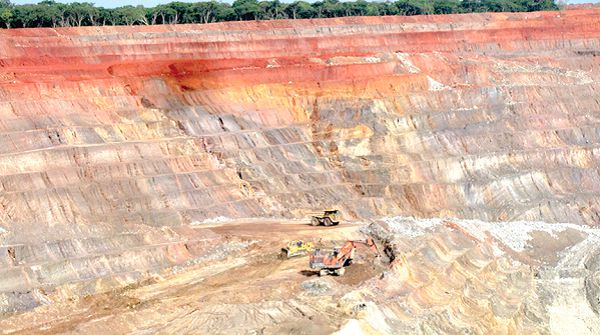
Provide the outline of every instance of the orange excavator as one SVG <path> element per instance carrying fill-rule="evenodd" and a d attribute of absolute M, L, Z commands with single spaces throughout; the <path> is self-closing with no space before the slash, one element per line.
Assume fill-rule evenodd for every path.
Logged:
<path fill-rule="evenodd" d="M 351 264 L 354 257 L 354 252 L 358 245 L 365 245 L 379 256 L 379 251 L 372 238 L 369 237 L 366 241 L 351 241 L 353 240 L 346 241 L 342 247 L 335 248 L 331 251 L 323 251 L 315 248 L 309 257 L 309 264 L 310 268 L 319 270 L 319 276 L 324 276 L 330 274 L 334 274 L 342 277 L 345 273 L 345 267 Z"/>

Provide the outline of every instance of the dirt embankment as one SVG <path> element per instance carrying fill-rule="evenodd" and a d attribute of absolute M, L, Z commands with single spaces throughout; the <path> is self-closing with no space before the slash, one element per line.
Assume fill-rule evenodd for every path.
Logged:
<path fill-rule="evenodd" d="M 45 334 L 89 331 L 96 334 L 103 329 L 112 329 L 118 332 L 150 331 L 169 332 L 176 330 L 182 324 L 204 318 L 212 320 L 192 332 L 221 333 L 231 325 L 237 325 L 232 329 L 269 329 L 269 333 L 280 332 L 302 334 L 327 333 L 336 330 L 346 318 L 343 312 L 337 309 L 338 301 L 347 293 L 368 280 L 378 276 L 385 270 L 385 266 L 376 262 L 375 255 L 365 250 L 359 251 L 355 260 L 344 277 L 321 277 L 308 267 L 308 258 L 303 256 L 286 259 L 279 258 L 280 248 L 289 240 L 301 240 L 310 241 L 321 247 L 339 246 L 349 239 L 361 239 L 365 237 L 359 230 L 361 225 L 347 224 L 334 227 L 314 227 L 300 222 L 253 222 L 200 226 L 194 229 L 208 230 L 222 237 L 226 243 L 242 243 L 248 247 L 197 264 L 179 273 L 155 278 L 119 289 L 42 307 L 33 312 L 16 315 L 0 321 L 4 332 L 12 332 L 32 334 Z M 228 306 L 225 315 L 219 312 L 224 306 Z"/>

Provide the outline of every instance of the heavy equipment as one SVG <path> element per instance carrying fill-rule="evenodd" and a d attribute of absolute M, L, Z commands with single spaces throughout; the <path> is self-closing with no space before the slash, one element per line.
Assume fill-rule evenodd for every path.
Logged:
<path fill-rule="evenodd" d="M 335 210 L 325 210 L 322 215 L 313 215 L 311 218 L 311 225 L 316 226 L 318 226 L 322 224 L 326 226 L 330 226 L 337 225 L 339 224 L 342 218 L 341 217 L 341 213 L 339 210 L 333 209 Z"/>
<path fill-rule="evenodd" d="M 379 257 L 379 251 L 373 239 L 369 237 L 366 241 L 356 241 L 350 240 L 346 241 L 342 247 L 335 248 L 331 251 L 324 251 L 316 248 L 309 256 L 309 265 L 311 269 L 319 270 L 319 276 L 331 274 L 342 276 L 345 274 L 345 267 L 351 264 L 354 257 L 354 252 L 358 245 L 364 245 L 371 249 Z"/>
<path fill-rule="evenodd" d="M 288 258 L 301 255 L 304 255 L 310 252 L 314 249 L 314 244 L 311 242 L 306 242 L 299 240 L 295 241 L 290 241 L 287 246 L 281 249 L 281 254 L 280 254 L 282 258 Z"/>

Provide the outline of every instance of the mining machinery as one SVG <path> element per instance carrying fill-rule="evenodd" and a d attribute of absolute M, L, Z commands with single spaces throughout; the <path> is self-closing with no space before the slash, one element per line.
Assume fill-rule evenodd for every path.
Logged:
<path fill-rule="evenodd" d="M 342 218 L 339 210 L 334 209 L 332 210 L 325 210 L 322 215 L 313 215 L 311 218 L 311 225 L 316 226 L 322 225 L 329 226 L 334 226 L 339 224 Z"/>
<path fill-rule="evenodd" d="M 346 267 L 352 264 L 355 250 L 359 245 L 363 245 L 369 248 L 379 257 L 379 251 L 373 239 L 369 237 L 367 240 L 359 241 L 348 240 L 341 246 L 329 251 L 319 249 L 315 249 L 310 255 L 309 260 L 309 267 L 314 270 L 319 270 L 319 275 L 322 276 L 330 274 L 341 276 L 345 275 Z"/>

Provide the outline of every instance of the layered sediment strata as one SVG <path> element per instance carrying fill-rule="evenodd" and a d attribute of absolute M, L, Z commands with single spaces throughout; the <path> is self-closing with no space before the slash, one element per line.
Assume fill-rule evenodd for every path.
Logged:
<path fill-rule="evenodd" d="M 4 30 L 0 34 L 0 240 L 4 256 L 0 261 L 0 311 L 28 308 L 44 301 L 46 292 L 73 282 L 82 283 L 74 292 L 96 291 L 104 280 L 120 286 L 204 255 L 207 250 L 194 245 L 213 242 L 187 226 L 218 216 L 233 218 L 277 216 L 302 217 L 307 211 L 338 207 L 351 219 L 368 219 L 386 215 L 446 216 L 494 221 L 531 220 L 596 225 L 598 220 L 599 80 L 600 10 L 571 10 L 562 12 L 364 18 L 228 23 L 197 25 Z"/>
<path fill-rule="evenodd" d="M 453 333 L 490 334 L 593 334 L 600 325 L 598 313 L 599 295 L 598 276 L 600 272 L 598 267 L 600 235 L 597 229 L 570 224 L 553 224 L 541 222 L 484 222 L 476 220 L 443 220 L 437 219 L 421 220 L 395 217 L 370 225 L 374 235 L 391 242 L 396 258 L 390 269 L 383 277 L 366 283 L 343 298 L 341 304 L 350 310 L 361 304 L 366 305 L 360 313 L 348 314 L 355 316 L 344 325 L 349 332 L 396 334 L 448 334 Z"/>
<path fill-rule="evenodd" d="M 159 333 L 198 334 L 254 334 L 463 334 L 596 334 L 600 323 L 598 315 L 600 235 L 596 229 L 579 225 L 536 222 L 486 222 L 475 220 L 421 219 L 394 217 L 376 221 L 368 226 L 347 224 L 334 227 L 313 227 L 303 224 L 259 221 L 198 228 L 218 234 L 250 237 L 256 244 L 240 250 L 228 249 L 228 259 L 201 260 L 198 264 L 167 278 L 154 277 L 139 284 L 79 298 L 55 300 L 32 311 L 0 318 L 0 328 L 4 333 L 31 334 L 73 333 L 102 334 L 108 329 L 119 334 Z M 385 254 L 393 263 L 380 262 L 365 248 L 356 249 L 354 263 L 347 267 L 345 276 L 311 276 L 304 257 L 278 260 L 276 254 L 282 239 L 319 235 L 319 245 L 339 244 L 341 239 L 361 239 L 360 229 L 385 245 Z"/>

